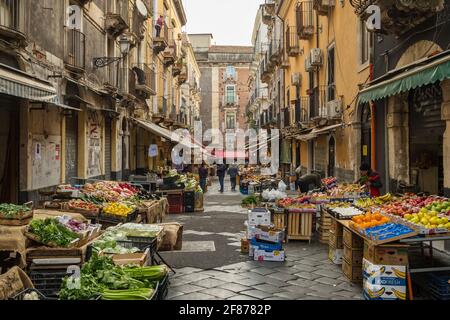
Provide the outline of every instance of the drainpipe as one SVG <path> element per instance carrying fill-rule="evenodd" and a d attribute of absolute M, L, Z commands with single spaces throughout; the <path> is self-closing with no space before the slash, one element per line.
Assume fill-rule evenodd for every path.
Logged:
<path fill-rule="evenodd" d="M 371 167 L 375 170 L 377 170 L 376 153 L 376 107 L 375 103 L 371 101 L 370 103 L 371 115 Z M 370 80 L 371 82 L 374 78 L 374 66 L 371 62 L 370 67 Z"/>

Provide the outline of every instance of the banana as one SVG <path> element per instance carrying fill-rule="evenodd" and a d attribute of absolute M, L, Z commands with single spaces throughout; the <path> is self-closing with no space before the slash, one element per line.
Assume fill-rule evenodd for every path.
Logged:
<path fill-rule="evenodd" d="M 397 268 L 392 268 L 392 270 L 397 277 L 402 279 L 406 279 L 406 273 L 396 269 Z"/>
<path fill-rule="evenodd" d="M 371 277 L 377 276 L 385 273 L 386 269 L 386 267 L 381 267 L 383 268 L 378 269 L 380 270 L 372 271 L 370 274 Z"/>
<path fill-rule="evenodd" d="M 374 291 L 367 289 L 368 293 L 371 298 L 378 298 L 382 296 L 385 292 L 386 289 L 384 287 L 379 290 L 374 292 Z"/>
<path fill-rule="evenodd" d="M 406 300 L 406 293 L 401 292 L 393 288 L 392 287 L 392 291 L 397 298 L 401 300 Z"/>

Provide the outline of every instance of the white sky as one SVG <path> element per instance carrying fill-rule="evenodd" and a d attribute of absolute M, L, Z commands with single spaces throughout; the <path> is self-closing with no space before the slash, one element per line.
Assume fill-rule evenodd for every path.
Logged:
<path fill-rule="evenodd" d="M 183 4 L 187 15 L 187 20 L 186 33 L 212 33 L 214 38 L 213 40 L 216 45 L 251 45 L 251 38 L 255 19 L 259 6 L 265 0 L 183 0 Z"/>

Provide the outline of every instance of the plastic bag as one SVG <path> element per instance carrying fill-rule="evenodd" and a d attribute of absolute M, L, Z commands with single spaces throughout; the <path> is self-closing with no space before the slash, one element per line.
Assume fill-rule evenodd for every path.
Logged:
<path fill-rule="evenodd" d="M 284 182 L 284 181 L 281 180 L 278 185 L 278 191 L 282 192 L 286 192 L 287 186 Z"/>

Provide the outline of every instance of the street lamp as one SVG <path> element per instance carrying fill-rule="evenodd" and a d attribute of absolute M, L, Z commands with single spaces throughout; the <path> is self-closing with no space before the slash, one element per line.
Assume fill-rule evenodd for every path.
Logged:
<path fill-rule="evenodd" d="M 93 59 L 93 63 L 95 68 L 102 68 L 107 66 L 117 61 L 121 60 L 128 54 L 130 50 L 131 44 L 129 40 L 126 36 L 122 35 L 119 40 L 119 45 L 121 53 L 121 57 L 98 57 Z"/>

